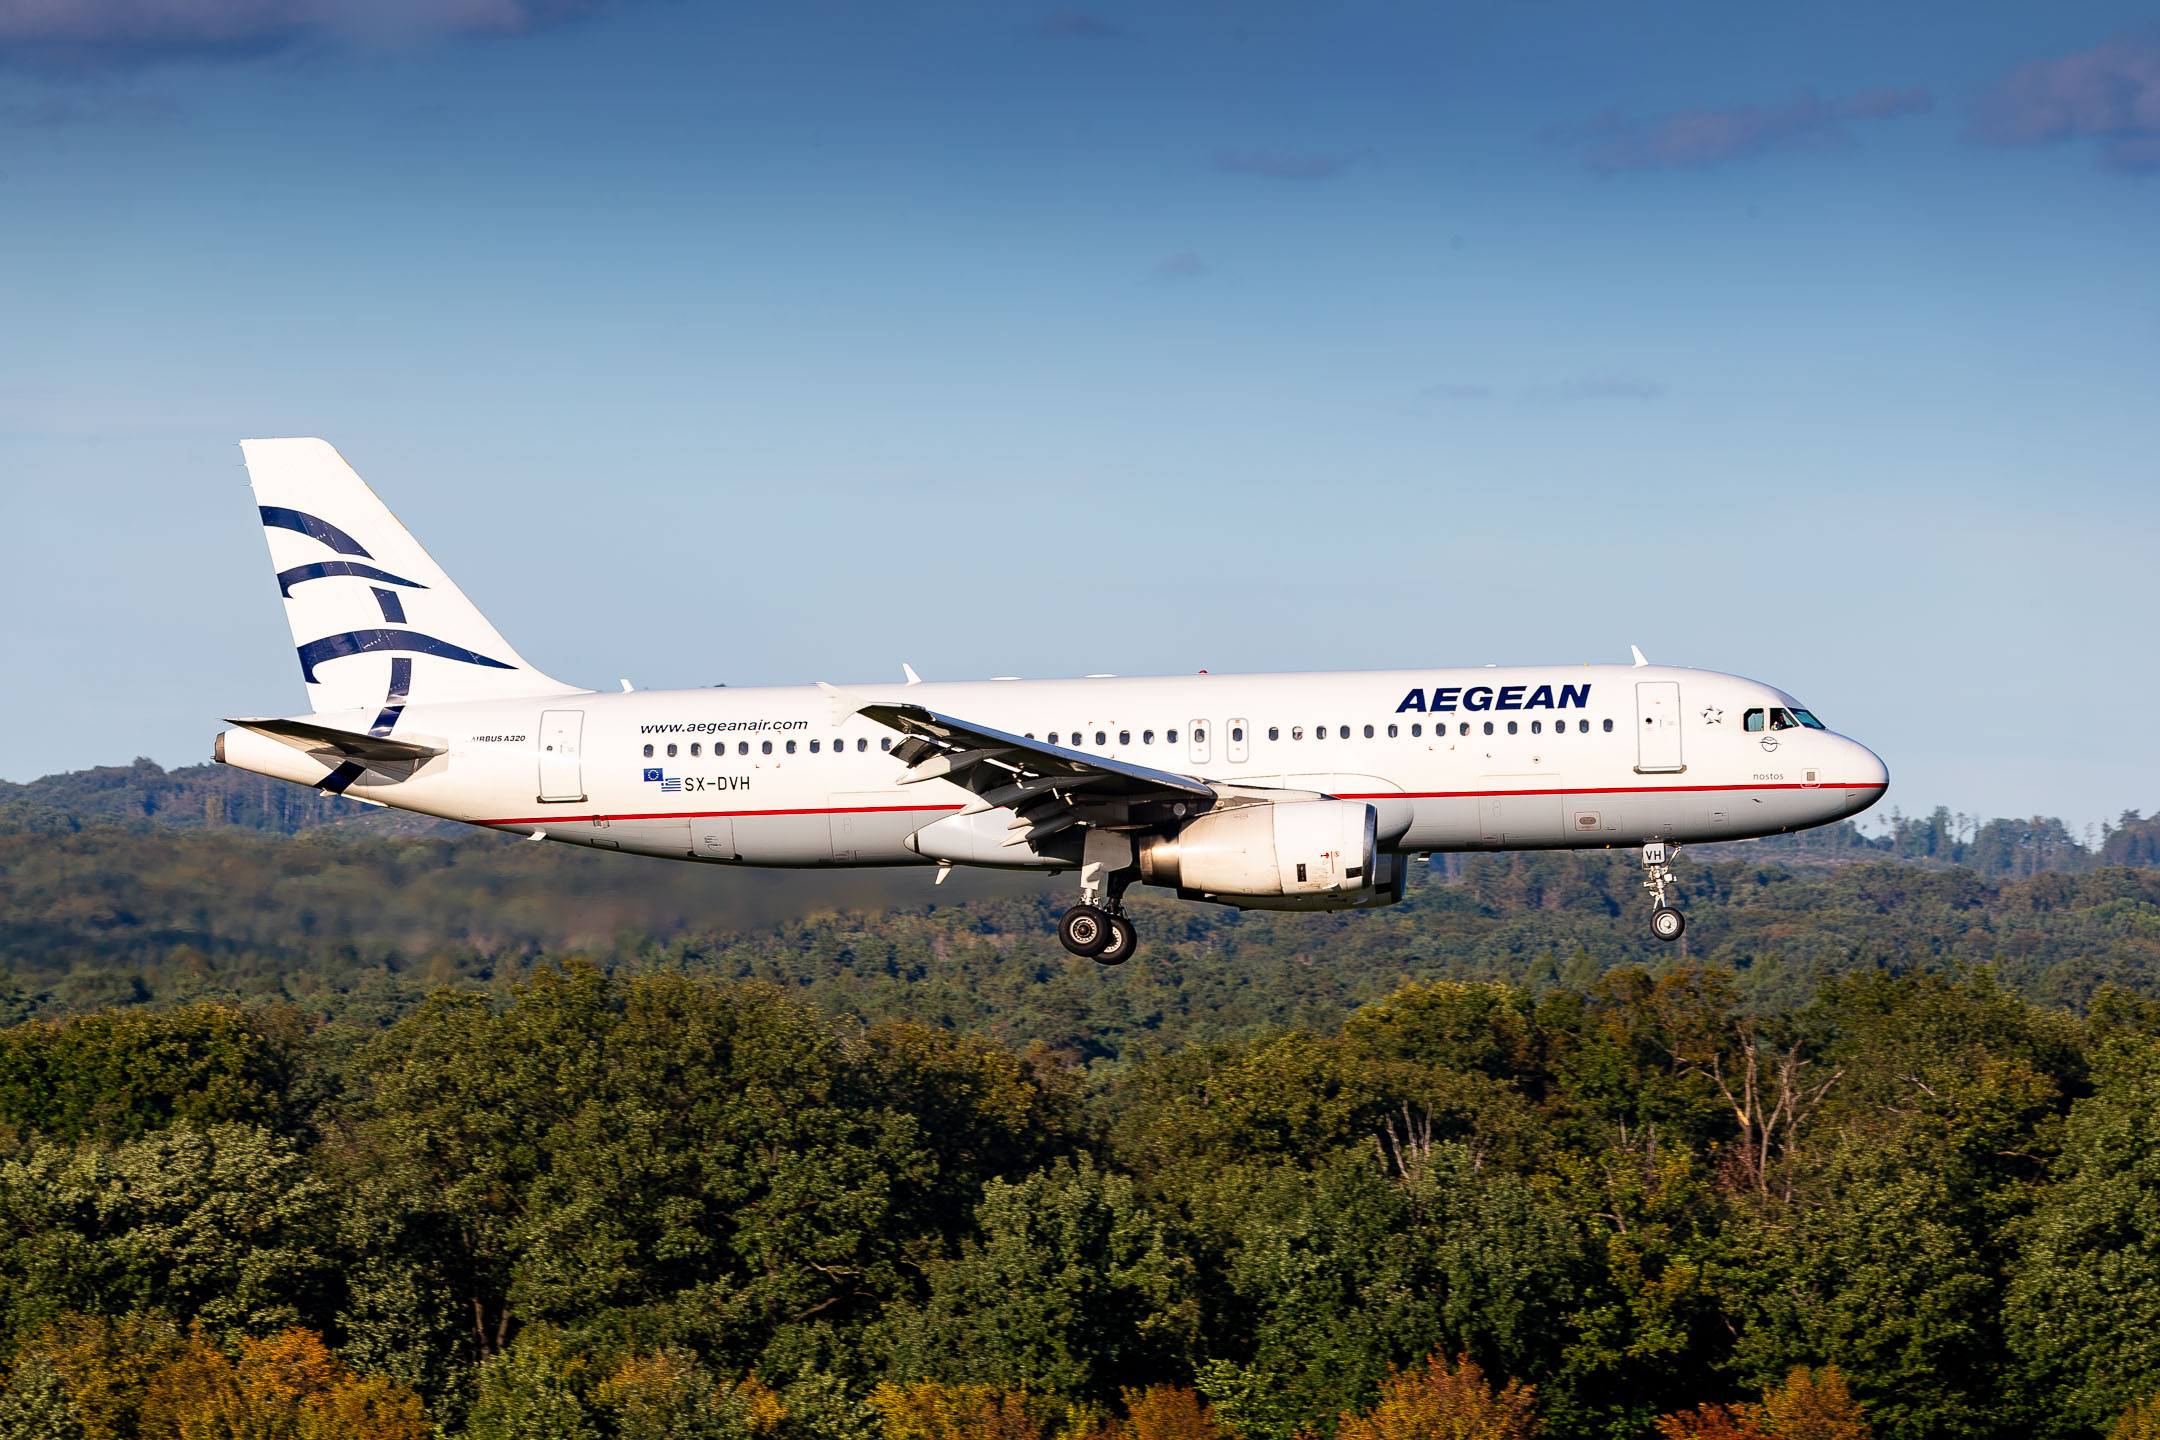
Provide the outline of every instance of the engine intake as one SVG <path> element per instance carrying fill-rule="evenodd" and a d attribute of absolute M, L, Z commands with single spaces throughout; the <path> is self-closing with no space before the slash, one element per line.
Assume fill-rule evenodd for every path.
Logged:
<path fill-rule="evenodd" d="M 1142 882 L 1210 896 L 1326 896 L 1372 889 L 1376 881 L 1377 815 L 1369 803 L 1336 800 L 1312 800 L 1256 804 L 1209 812 L 1187 823 L 1175 835 L 1142 841 L 1139 859 Z"/>

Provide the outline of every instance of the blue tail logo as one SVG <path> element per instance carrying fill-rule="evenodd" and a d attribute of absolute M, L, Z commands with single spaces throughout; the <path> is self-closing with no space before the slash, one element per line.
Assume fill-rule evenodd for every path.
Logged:
<path fill-rule="evenodd" d="M 416 589 L 427 589 L 425 585 L 395 575 L 370 565 L 352 561 L 327 561 L 301 565 L 279 572 L 276 578 L 284 598 L 291 598 L 293 585 L 320 578 L 351 576 Z"/>
<path fill-rule="evenodd" d="M 314 667 L 324 661 L 353 655 L 383 651 L 422 654 L 484 667 L 510 670 L 516 667 L 444 640 L 410 630 L 383 627 L 348 632 L 323 638 L 297 648 L 305 681 L 310 684 L 318 683 Z"/>
<path fill-rule="evenodd" d="M 349 535 L 334 525 L 311 514 L 286 507 L 258 505 L 261 521 L 266 527 L 287 529 L 311 536 L 338 553 L 372 559 L 371 553 Z"/>

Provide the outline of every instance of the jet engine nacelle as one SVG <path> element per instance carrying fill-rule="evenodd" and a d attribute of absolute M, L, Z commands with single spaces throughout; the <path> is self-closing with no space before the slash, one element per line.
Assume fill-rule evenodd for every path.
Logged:
<path fill-rule="evenodd" d="M 1253 804 L 1209 812 L 1190 821 L 1173 836 L 1143 840 L 1139 856 L 1142 882 L 1177 889 L 1184 895 L 1236 904 L 1259 902 L 1263 908 L 1332 908 L 1369 904 L 1376 881 L 1377 815 L 1370 804 L 1335 799 Z"/>

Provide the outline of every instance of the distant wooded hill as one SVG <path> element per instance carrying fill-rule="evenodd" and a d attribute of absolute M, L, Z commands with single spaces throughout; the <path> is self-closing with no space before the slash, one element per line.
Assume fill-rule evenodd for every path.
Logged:
<path fill-rule="evenodd" d="M 213 765 L 172 772 L 142 761 L 0 790 L 0 954 L 12 985 L 0 1012 L 18 1017 L 226 995 L 292 1001 L 324 1015 L 394 1017 L 436 986 L 493 987 L 547 958 L 582 953 L 613 967 L 660 967 L 774 980 L 834 1011 L 910 1018 L 1107 1057 L 1132 1046 L 1325 1023 L 1409 980 L 1500 980 L 1532 987 L 1587 984 L 1615 966 L 1704 960 L 1731 966 L 1752 1003 L 1795 1004 L 1827 974 L 1987 965 L 2034 998 L 2079 1005 L 2105 983 L 2160 997 L 2160 851 L 2153 822 L 2131 816 L 2088 848 L 2056 821 L 1899 820 L 1880 841 L 1846 826 L 1776 840 L 1690 849 L 1681 869 L 1692 923 L 1682 950 L 1650 940 L 1630 852 L 1442 857 L 1398 909 L 1355 915 L 1250 914 L 1143 897 L 1144 963 L 1109 972 L 1067 960 L 1050 932 L 1065 893 L 1054 880 L 965 874 L 934 890 L 925 871 L 785 872 L 726 869 L 570 850 L 456 827 L 402 833 L 378 827 L 416 822 Z"/>
<path fill-rule="evenodd" d="M 0 781 L 0 825 L 75 828 L 102 822 L 134 827 L 231 828 L 287 835 L 333 826 L 391 833 L 466 833 L 454 824 L 372 806 L 212 763 L 168 771 L 145 757 L 131 763 L 52 775 L 24 784 Z M 1922 818 L 1891 812 L 1889 831 L 1872 837 L 1850 822 L 1802 834 L 1697 850 L 1702 855 L 1830 861 L 1884 858 L 1963 866 L 1993 878 L 2063 871 L 2074 873 L 2109 866 L 2160 867 L 2160 818 L 2126 810 L 2117 822 L 2082 838 L 2056 817 L 1980 819 L 1939 807 Z"/>

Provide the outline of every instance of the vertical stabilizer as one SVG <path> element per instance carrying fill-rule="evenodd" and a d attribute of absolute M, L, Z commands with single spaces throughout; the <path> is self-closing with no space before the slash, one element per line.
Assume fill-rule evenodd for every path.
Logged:
<path fill-rule="evenodd" d="M 577 689 L 536 671 L 501 636 L 331 445 L 319 438 L 245 440 L 242 448 L 312 708 L 317 713 L 373 709 L 381 712 L 374 730 L 387 734 L 403 705 L 575 693 Z"/>

